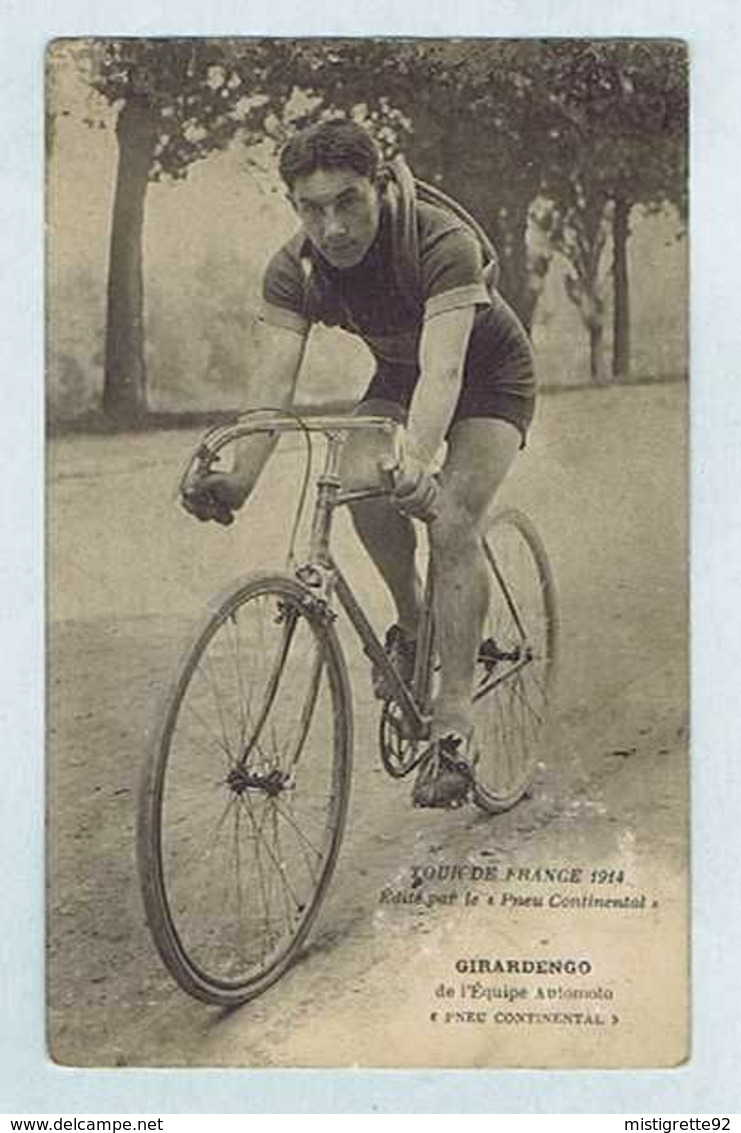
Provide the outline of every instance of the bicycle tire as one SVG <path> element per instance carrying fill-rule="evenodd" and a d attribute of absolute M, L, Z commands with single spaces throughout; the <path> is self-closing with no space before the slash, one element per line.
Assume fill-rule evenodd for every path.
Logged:
<path fill-rule="evenodd" d="M 556 667 L 559 631 L 556 589 L 545 547 L 532 521 L 520 511 L 509 507 L 494 514 L 482 544 L 490 573 L 490 595 L 485 627 L 476 667 L 473 708 L 476 743 L 473 799 L 482 809 L 492 814 L 508 810 L 523 798 L 532 784 L 546 735 Z"/>
<path fill-rule="evenodd" d="M 296 959 L 315 920 L 333 872 L 345 824 L 350 789 L 352 730 L 350 694 L 345 660 L 329 614 L 306 587 L 287 575 L 249 575 L 217 600 L 196 629 L 163 702 L 141 784 L 137 836 L 138 871 L 147 919 L 159 956 L 182 989 L 203 1002 L 228 1007 L 247 1002 L 270 987 Z"/>

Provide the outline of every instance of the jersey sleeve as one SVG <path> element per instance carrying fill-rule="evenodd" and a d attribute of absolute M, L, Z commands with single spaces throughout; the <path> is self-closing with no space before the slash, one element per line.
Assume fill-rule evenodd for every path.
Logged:
<path fill-rule="evenodd" d="M 310 322 L 305 311 L 304 282 L 300 260 L 292 254 L 288 247 L 282 247 L 272 258 L 268 264 L 263 279 L 262 302 L 260 319 L 267 324 L 284 328 L 304 336 L 309 330 Z"/>
<path fill-rule="evenodd" d="M 426 233 L 421 242 L 420 255 L 421 280 L 424 304 L 424 318 L 428 319 L 436 315 L 447 311 L 479 304 L 490 304 L 489 294 L 483 278 L 482 256 L 477 239 L 465 226 L 457 223 L 451 225 L 439 225 Z"/>

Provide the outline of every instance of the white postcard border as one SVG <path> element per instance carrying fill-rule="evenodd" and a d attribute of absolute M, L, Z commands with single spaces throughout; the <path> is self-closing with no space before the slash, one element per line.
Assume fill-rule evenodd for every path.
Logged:
<path fill-rule="evenodd" d="M 0 355 L 4 380 L 2 466 L 2 611 L 4 646 L 0 663 L 0 703 L 4 736 L 2 811 L 5 931 L 0 936 L 0 978 L 4 1003 L 0 1095 L 8 1112 L 370 1112 L 721 1112 L 736 1105 L 741 1008 L 737 962 L 741 951 L 741 922 L 736 865 L 741 808 L 741 777 L 734 762 L 741 745 L 738 674 L 741 670 L 741 456 L 741 386 L 735 370 L 741 357 L 738 265 L 741 261 L 737 174 L 741 149 L 741 77 L 736 58 L 741 22 L 734 0 L 612 3 L 606 2 L 426 3 L 423 14 L 387 2 L 364 6 L 331 0 L 310 7 L 283 0 L 248 8 L 237 0 L 216 5 L 138 0 L 107 9 L 84 0 L 70 0 L 56 14 L 39 2 L 5 3 L 1 9 L 0 199 L 4 256 L 0 276 Z M 48 40 L 57 36 L 118 34 L 485 35 L 675 36 L 689 41 L 692 72 L 692 347 L 691 351 L 692 569 L 693 973 L 693 1055 L 687 1067 L 663 1072 L 438 1071 L 434 1072 L 326 1071 L 69 1071 L 48 1062 L 44 1045 L 43 922 L 43 410 L 43 51 Z"/>

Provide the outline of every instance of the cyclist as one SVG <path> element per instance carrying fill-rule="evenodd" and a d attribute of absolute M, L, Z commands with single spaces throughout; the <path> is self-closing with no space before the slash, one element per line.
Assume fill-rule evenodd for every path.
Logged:
<path fill-rule="evenodd" d="M 434 704 L 430 746 L 421 763 L 412 798 L 416 806 L 458 806 L 469 796 L 475 748 L 471 711 L 474 670 L 488 598 L 487 571 L 480 545 L 482 526 L 493 499 L 526 435 L 533 413 L 535 385 L 529 339 L 513 312 L 484 282 L 479 244 L 469 228 L 448 210 L 417 201 L 415 210 L 420 296 L 412 296 L 400 281 L 398 225 L 374 140 L 359 124 L 336 118 L 299 132 L 281 151 L 279 170 L 302 228 L 270 261 L 263 281 L 262 356 L 250 378 L 248 408 L 291 406 L 311 323 L 338 325 L 360 337 L 370 348 L 377 367 L 357 411 L 394 417 L 405 426 L 392 497 L 355 504 L 353 518 L 357 533 L 388 586 L 396 606 L 397 622 L 387 633 L 386 646 L 405 679 L 412 673 L 420 597 L 415 568 L 414 517 L 427 522 L 435 572 L 435 620 L 441 669 L 439 693 Z M 189 507 L 202 519 L 227 517 L 248 498 L 276 441 L 254 436 L 238 446 L 232 471 L 208 474 L 191 497 Z M 351 434 L 343 453 L 343 487 L 366 485 L 392 464 L 385 436 Z M 445 440 L 448 448 L 438 477 L 430 469 Z"/>

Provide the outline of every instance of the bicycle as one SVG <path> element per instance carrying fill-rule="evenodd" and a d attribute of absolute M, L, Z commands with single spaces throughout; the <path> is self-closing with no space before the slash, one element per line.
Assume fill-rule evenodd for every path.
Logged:
<path fill-rule="evenodd" d="M 249 574 L 212 602 L 191 640 L 163 703 L 140 793 L 138 828 L 138 867 L 147 918 L 159 955 L 182 989 L 204 1002 L 229 1007 L 251 1000 L 277 981 L 300 953 L 315 920 L 335 866 L 347 814 L 352 761 L 352 714 L 348 671 L 335 626 L 339 604 L 388 691 L 380 716 L 379 743 L 383 766 L 393 778 L 402 778 L 416 767 L 429 734 L 436 665 L 432 611 L 432 573 L 429 569 L 413 677 L 407 688 L 330 552 L 333 515 L 338 507 L 388 491 L 381 486 L 344 492 L 338 474 L 342 441 L 352 429 L 397 429 L 387 418 L 326 416 L 305 419 L 265 412 L 210 431 L 193 454 L 180 487 L 212 467 L 223 447 L 249 434 L 303 432 L 311 451 L 311 434 L 322 434 L 327 442 L 324 466 L 318 477 L 308 559 L 290 572 Z M 473 799 L 485 812 L 497 813 L 512 807 L 529 791 L 535 772 L 555 666 L 558 630 L 554 584 L 544 548 L 532 522 L 509 507 L 494 514 L 482 547 L 491 570 L 489 611 L 477 660 L 474 711 L 479 757 L 473 771 Z M 307 464 L 299 516 L 310 474 Z"/>

